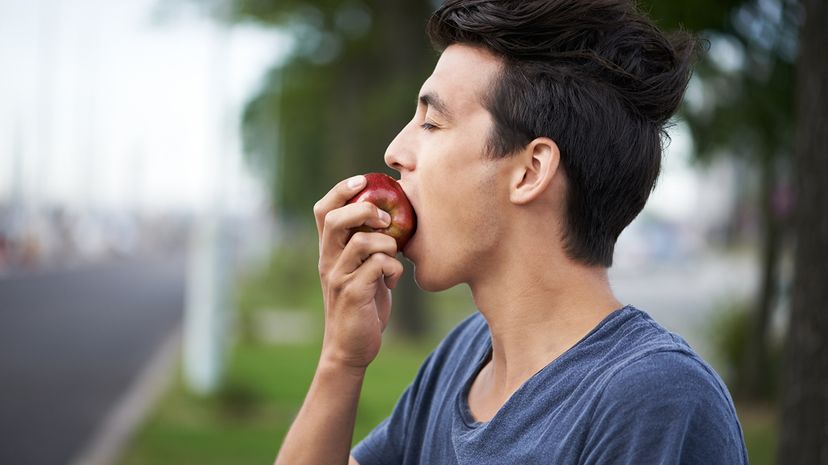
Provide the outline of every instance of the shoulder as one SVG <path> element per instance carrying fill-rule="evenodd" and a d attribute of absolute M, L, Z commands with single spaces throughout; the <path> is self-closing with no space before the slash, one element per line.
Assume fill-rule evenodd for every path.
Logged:
<path fill-rule="evenodd" d="M 743 435 L 730 394 L 718 375 L 697 355 L 682 349 L 670 350 L 663 349 L 644 353 L 615 371 L 604 384 L 593 405 L 589 431 L 590 455 L 598 459 L 589 463 L 659 463 L 663 457 L 681 457 L 681 463 L 730 464 L 747 464 Z M 608 462 L 606 454 L 626 457 L 631 460 Z M 637 450 L 646 450 L 648 455 L 645 461 Z"/>
<path fill-rule="evenodd" d="M 745 452 L 742 432 L 730 393 L 718 375 L 703 360 L 693 353 L 683 350 L 659 350 L 646 353 L 617 370 L 607 381 L 595 404 L 592 425 L 602 425 L 598 430 L 604 429 L 609 425 L 617 431 L 624 431 L 625 437 L 660 436 L 677 444 L 684 444 L 685 453 L 700 454 L 704 456 L 717 455 L 730 458 L 725 463 L 743 463 Z"/>
<path fill-rule="evenodd" d="M 743 448 L 743 436 L 733 402 L 726 386 L 716 371 L 695 352 L 684 339 L 662 327 L 643 311 L 632 308 L 626 321 L 620 325 L 614 337 L 612 354 L 599 369 L 603 371 L 598 379 L 592 414 L 593 433 L 610 426 L 629 432 L 638 431 L 674 431 L 691 445 L 704 438 L 705 443 L 695 448 L 735 451 Z"/>
<path fill-rule="evenodd" d="M 691 348 L 683 338 L 676 334 L 669 331 L 658 323 L 646 312 L 631 305 L 627 305 L 606 321 L 601 329 L 603 349 L 626 358 L 638 356 L 643 353 L 661 350 L 684 350 L 692 353 Z"/>
<path fill-rule="evenodd" d="M 731 400 L 726 388 L 716 372 L 694 353 L 679 345 L 671 347 L 667 346 L 638 354 L 615 368 L 605 383 L 601 399 L 626 398 L 625 402 L 638 398 L 650 398 L 669 395 L 666 400 L 696 403 L 704 401 L 730 405 Z"/>
<path fill-rule="evenodd" d="M 661 326 L 646 313 L 636 308 L 632 308 L 628 311 L 629 316 L 614 333 L 612 355 L 603 367 L 602 398 L 654 395 L 661 393 L 670 393 L 672 399 L 685 399 L 689 401 L 698 401 L 704 396 L 728 406 L 732 406 L 732 401 L 725 385 L 719 376 L 687 343 L 684 339 Z"/>

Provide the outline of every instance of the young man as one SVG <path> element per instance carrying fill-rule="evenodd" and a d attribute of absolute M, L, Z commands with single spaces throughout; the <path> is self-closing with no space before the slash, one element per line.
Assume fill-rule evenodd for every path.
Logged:
<path fill-rule="evenodd" d="M 378 233 L 356 233 L 349 241 L 350 229 L 363 225 L 379 228 L 388 225 L 388 215 L 367 203 L 345 205 L 365 184 L 361 175 L 339 183 L 314 208 L 320 243 L 319 268 L 324 295 L 326 324 L 321 359 L 304 404 L 282 446 L 276 464 L 347 464 L 359 394 L 367 366 L 377 355 L 390 310 L 391 292 L 404 270 L 395 255 L 400 251 L 416 265 L 415 280 L 426 291 L 438 291 L 468 283 L 479 311 L 460 323 L 427 359 L 389 417 L 352 451 L 349 463 L 371 464 L 747 464 L 742 434 L 729 393 L 715 372 L 678 336 L 666 331 L 642 311 L 616 300 L 606 276 L 617 237 L 643 207 L 659 172 L 663 128 L 683 98 L 696 45 L 688 37 L 668 39 L 627 0 L 448 0 L 429 20 L 429 35 L 442 54 L 431 76 L 423 83 L 415 116 L 387 148 L 385 163 L 397 171 L 419 218 L 416 233 L 402 252 L 391 237 Z"/>

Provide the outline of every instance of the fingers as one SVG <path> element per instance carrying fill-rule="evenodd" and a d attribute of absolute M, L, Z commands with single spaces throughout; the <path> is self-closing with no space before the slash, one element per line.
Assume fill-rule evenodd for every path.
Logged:
<path fill-rule="evenodd" d="M 350 239 L 339 257 L 337 265 L 337 271 L 344 275 L 352 273 L 370 258 L 373 254 L 384 254 L 390 257 L 396 256 L 397 250 L 396 240 L 386 234 L 378 233 L 357 232 Z"/>
<path fill-rule="evenodd" d="M 342 181 L 337 184 L 321 199 L 315 204 L 313 210 L 320 239 L 322 236 L 326 215 L 333 210 L 342 206 L 362 189 L 365 187 L 367 181 L 364 175 L 358 175 Z"/>
<path fill-rule="evenodd" d="M 320 240 L 320 257 L 324 263 L 333 260 L 342 252 L 351 237 L 353 229 L 363 226 L 376 229 L 384 228 L 390 225 L 390 215 L 386 212 L 367 202 L 357 202 L 331 211 L 326 215 Z M 391 255 L 397 254 L 395 250 Z"/>
<path fill-rule="evenodd" d="M 400 261 L 384 253 L 373 253 L 354 273 L 355 280 L 368 287 L 380 279 L 384 279 L 385 285 L 390 289 L 394 289 L 402 276 L 404 268 Z"/>

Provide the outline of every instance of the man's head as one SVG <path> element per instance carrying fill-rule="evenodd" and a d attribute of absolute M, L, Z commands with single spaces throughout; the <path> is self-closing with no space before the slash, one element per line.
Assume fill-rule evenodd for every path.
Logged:
<path fill-rule="evenodd" d="M 537 137 L 546 135 L 557 143 L 569 186 L 565 228 L 566 249 L 571 258 L 584 264 L 611 266 L 615 239 L 643 208 L 659 174 L 664 126 L 679 106 L 689 78 L 696 44 L 686 35 L 666 36 L 637 11 L 632 0 L 449 0 L 431 17 L 427 28 L 432 41 L 440 51 L 455 43 L 480 45 L 503 59 L 505 66 L 484 103 L 494 117 L 495 126 L 488 143 L 491 157 L 507 157 Z"/>
<path fill-rule="evenodd" d="M 385 164 L 401 172 L 401 183 L 417 212 L 417 230 L 404 252 L 416 265 L 416 279 L 424 290 L 442 290 L 457 284 L 490 279 L 492 270 L 512 260 L 548 256 L 536 248 L 556 244 L 548 250 L 581 266 L 610 266 L 616 238 L 642 209 L 659 173 L 663 127 L 679 104 L 689 77 L 693 47 L 689 40 L 670 41 L 623 0 L 449 0 L 431 17 L 428 30 L 433 42 L 442 53 L 432 75 L 422 85 L 414 118 L 403 128 L 385 152 Z M 516 247 L 502 247 L 508 240 Z"/>

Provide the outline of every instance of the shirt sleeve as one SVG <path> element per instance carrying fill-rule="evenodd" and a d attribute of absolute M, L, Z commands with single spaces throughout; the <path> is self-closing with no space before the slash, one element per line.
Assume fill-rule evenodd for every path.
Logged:
<path fill-rule="evenodd" d="M 718 377 L 709 367 L 685 353 L 677 351 L 665 351 L 647 355 L 630 364 L 611 378 L 596 404 L 581 461 L 585 465 L 630 465 L 645 464 L 672 465 L 747 465 L 747 456 L 742 433 L 730 396 Z"/>
<path fill-rule="evenodd" d="M 352 449 L 351 454 L 361 465 L 397 465 L 402 463 L 405 447 L 409 440 L 411 423 L 419 401 L 418 395 L 431 367 L 432 353 L 424 362 L 420 368 L 414 380 L 406 389 L 397 402 L 390 416 L 383 421 Z"/>

